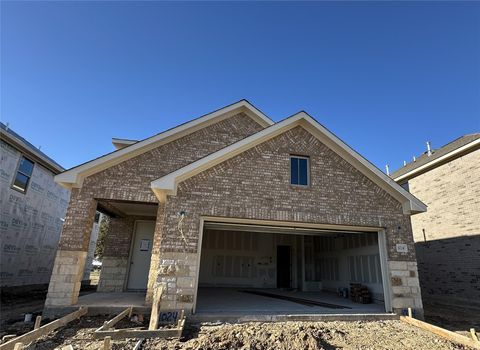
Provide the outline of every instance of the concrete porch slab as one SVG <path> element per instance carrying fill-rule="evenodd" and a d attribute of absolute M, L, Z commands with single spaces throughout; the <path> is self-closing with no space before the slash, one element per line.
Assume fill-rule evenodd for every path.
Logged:
<path fill-rule="evenodd" d="M 111 307 L 145 306 L 145 293 L 131 292 L 120 293 L 100 292 L 92 293 L 80 296 L 76 305 L 77 307 L 82 306 L 86 306 L 90 307 L 94 306 Z"/>
<path fill-rule="evenodd" d="M 145 304 L 145 292 L 125 292 L 121 293 L 109 292 L 96 292 L 80 296 L 76 305 L 73 306 L 76 308 L 83 306 L 88 307 L 88 315 L 110 315 L 117 314 L 129 306 L 133 306 L 135 311 L 146 313 L 150 312 L 151 307 L 146 305 Z"/>

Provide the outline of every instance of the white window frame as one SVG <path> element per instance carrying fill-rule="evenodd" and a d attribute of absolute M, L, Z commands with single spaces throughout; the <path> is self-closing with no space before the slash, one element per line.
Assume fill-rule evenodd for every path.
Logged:
<path fill-rule="evenodd" d="M 23 194 L 26 194 L 32 178 L 36 163 L 34 161 L 27 157 L 22 154 L 19 159 L 17 163 L 16 172 L 15 170 L 14 176 L 12 180 L 11 187 L 14 190 L 19 192 Z M 23 159 L 27 160 L 33 164 L 32 169 L 32 174 L 28 175 L 20 171 L 20 165 L 23 160 Z M 24 190 L 16 186 L 15 185 L 15 181 L 18 174 L 19 173 L 27 177 L 28 177 L 28 179 Z"/>

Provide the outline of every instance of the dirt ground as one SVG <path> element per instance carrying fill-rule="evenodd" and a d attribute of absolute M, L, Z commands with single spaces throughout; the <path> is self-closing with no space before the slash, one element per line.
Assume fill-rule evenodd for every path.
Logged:
<path fill-rule="evenodd" d="M 472 309 L 468 310 L 460 308 L 456 306 L 442 305 L 432 302 L 424 301 L 425 320 L 430 323 L 449 330 L 454 331 L 465 336 L 469 336 L 468 329 L 473 328 L 480 330 L 480 310 L 476 309 Z"/>
<path fill-rule="evenodd" d="M 470 349 L 445 340 L 430 333 L 404 323 L 400 321 L 383 321 L 369 322 L 293 322 L 271 323 L 219 324 L 198 324 L 186 326 L 182 340 L 150 339 L 143 342 L 143 349 L 170 350 L 218 350 L 222 349 L 263 350 L 291 350 L 302 349 L 306 350 L 335 349 L 376 349 L 403 350 L 407 349 L 426 350 Z M 67 345 L 72 345 L 74 349 L 96 350 L 101 348 L 102 341 L 93 339 L 93 331 L 104 323 L 105 317 L 84 317 L 42 338 L 27 348 L 33 350 L 46 350 L 60 348 Z M 134 349 L 137 339 L 113 340 L 113 349 Z M 131 327 L 130 322 L 124 321 L 117 328 Z"/>
<path fill-rule="evenodd" d="M 376 322 L 305 322 L 226 324 L 199 324 L 187 325 L 181 340 L 150 339 L 143 342 L 143 349 L 177 350 L 188 349 L 218 350 L 223 349 L 281 350 L 312 349 L 413 349 L 417 350 L 436 349 L 466 349 L 468 348 L 447 341 L 432 334 L 399 321 L 378 321 Z M 42 350 L 57 349 L 70 344 L 76 349 L 101 349 L 101 341 L 93 339 L 93 331 L 102 325 L 108 317 L 83 317 L 33 343 L 27 348 Z M 21 334 L 31 330 L 34 323 L 26 324 L 22 322 L 25 312 L 36 314 L 41 314 L 45 295 L 41 293 L 34 294 L 15 299 L 2 295 L 1 311 L 0 338 L 7 334 Z M 425 304 L 425 315 L 428 322 L 432 323 L 468 336 L 468 329 L 472 327 L 480 330 L 480 319 L 477 313 Z M 137 341 L 135 338 L 122 341 L 113 340 L 113 349 L 133 349 Z M 117 328 L 137 326 L 126 320 L 118 324 Z M 143 326 L 147 326 L 148 319 L 145 319 Z"/>

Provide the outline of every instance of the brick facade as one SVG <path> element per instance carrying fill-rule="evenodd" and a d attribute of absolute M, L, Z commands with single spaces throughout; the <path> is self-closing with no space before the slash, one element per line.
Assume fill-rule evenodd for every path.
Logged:
<path fill-rule="evenodd" d="M 397 286 L 409 287 L 393 294 L 394 308 L 415 307 L 421 312 L 421 303 L 412 233 L 409 216 L 403 214 L 401 204 L 301 127 L 297 127 L 197 175 L 179 184 L 177 196 L 168 196 L 164 216 L 165 224 L 163 228 L 160 250 L 159 282 L 167 286 L 168 307 L 190 309 L 194 298 L 193 289 L 178 286 L 178 278 L 193 278 L 197 269 L 200 215 L 208 216 L 330 224 L 385 227 L 387 241 L 387 253 L 389 262 L 401 262 L 405 265 L 402 269 L 409 277 L 396 279 Z M 310 156 L 311 187 L 300 187 L 290 185 L 290 154 Z M 180 210 L 188 213 L 182 225 L 187 244 L 182 241 L 178 226 Z M 396 243 L 408 244 L 408 253 L 398 253 L 395 248 Z M 178 262 L 187 260 L 187 265 Z"/>
<path fill-rule="evenodd" d="M 229 118 L 208 126 L 168 143 L 85 178 L 81 188 L 73 188 L 59 244 L 59 252 L 56 264 L 69 265 L 68 259 L 61 263 L 59 259 L 64 256 L 62 252 L 87 252 L 90 234 L 98 199 L 120 200 L 157 203 L 157 199 L 150 188 L 150 182 L 156 179 L 248 136 L 264 128 L 244 113 L 240 113 Z M 78 297 L 78 291 L 66 291 L 61 295 L 49 293 L 46 304 L 52 306 L 70 305 L 76 302 Z M 55 267 L 50 284 L 53 289 L 60 289 L 63 283 L 68 283 L 55 274 Z M 65 276 L 66 280 L 72 280 L 71 276 Z"/>
<path fill-rule="evenodd" d="M 166 287 L 163 307 L 191 309 L 194 301 L 197 275 L 200 215 L 223 217 L 325 224 L 378 227 L 385 230 L 387 242 L 387 255 L 391 272 L 389 284 L 399 287 L 393 291 L 392 301 L 395 308 L 415 307 L 421 312 L 421 302 L 412 234 L 409 216 L 404 214 L 400 203 L 301 127 L 297 127 L 199 174 L 179 184 L 177 196 L 167 196 L 167 202 L 158 206 L 147 294 L 147 301 L 151 298 L 153 287 L 157 281 Z M 262 129 L 263 128 L 242 113 L 152 150 L 86 178 L 81 189 L 74 189 L 67 216 L 67 223 L 61 237 L 61 253 L 81 253 L 86 250 L 84 244 L 87 234 L 84 228 L 89 222 L 90 212 L 96 205 L 96 200 L 107 199 L 158 203 L 150 187 L 150 182 Z M 129 220 L 118 223 L 125 227 L 109 238 L 107 246 L 107 267 L 100 287 L 109 290 L 120 290 L 120 275 L 126 276 L 125 263 L 132 230 L 126 228 Z M 290 154 L 310 156 L 311 186 L 305 187 L 290 186 Z M 50 305 L 67 305 L 76 300 L 75 291 L 59 298 L 50 293 L 46 301 Z M 400 253 L 394 248 L 397 243 L 407 244 L 408 253 Z M 182 225 L 178 225 L 180 211 L 185 211 L 186 215 Z M 62 278 L 56 275 L 51 278 L 58 284 L 62 283 Z M 58 263 L 68 265 L 68 261 L 59 260 Z"/>
<path fill-rule="evenodd" d="M 446 302 L 469 303 L 480 300 L 480 165 L 480 149 L 474 151 L 415 177 L 408 181 L 411 193 L 428 205 L 428 212 L 412 216 L 412 226 L 416 247 L 422 294 L 425 300 L 429 299 Z"/>
<path fill-rule="evenodd" d="M 101 272 L 97 291 L 102 292 L 123 292 L 125 283 L 127 277 L 130 249 L 134 232 L 135 220 L 145 219 L 142 217 L 129 216 L 124 218 L 111 218 L 109 224 L 108 232 L 105 238 Z"/>

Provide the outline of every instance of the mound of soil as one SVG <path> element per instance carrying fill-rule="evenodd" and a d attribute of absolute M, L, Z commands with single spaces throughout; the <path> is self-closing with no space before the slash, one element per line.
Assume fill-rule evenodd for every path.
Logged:
<path fill-rule="evenodd" d="M 373 322 L 295 322 L 269 323 L 256 323 L 212 325 L 206 324 L 195 326 L 185 330 L 186 337 L 181 341 L 176 340 L 154 339 L 146 340 L 143 349 L 170 350 L 221 350 L 226 349 L 259 350 L 291 350 L 302 349 L 306 350 L 355 349 L 403 349 L 426 350 L 467 349 L 466 347 L 449 342 L 430 333 L 416 328 L 399 321 L 377 321 Z"/>

